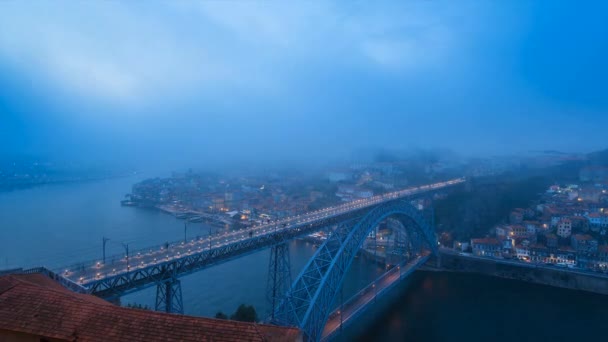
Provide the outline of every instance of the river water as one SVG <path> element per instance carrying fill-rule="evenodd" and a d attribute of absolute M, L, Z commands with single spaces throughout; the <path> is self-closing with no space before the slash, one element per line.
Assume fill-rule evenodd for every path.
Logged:
<path fill-rule="evenodd" d="M 535 341 L 575 339 L 604 339 L 605 323 L 608 318 L 608 297 L 475 275 L 417 272 L 406 290 L 383 315 L 376 317 L 371 327 L 360 340 L 421 341 Z M 110 238 L 107 247 L 107 255 L 124 253 L 122 243 L 128 243 L 131 250 L 183 239 L 184 229 L 183 221 L 157 211 L 119 206 L 120 201 L 140 177 L 130 177 L 95 182 L 47 186 L 11 192 L 0 193 L 0 268 L 43 266 L 56 268 L 82 261 L 102 259 L 102 237 Z M 240 303 L 252 304 L 262 318 L 269 311 L 265 295 L 269 251 L 262 251 L 181 278 L 185 313 L 191 315 L 212 316 L 219 311 L 231 314 Z M 357 258 L 347 276 L 344 292 L 346 298 L 380 274 L 381 269 L 362 258 Z M 293 241 L 290 245 L 293 278 L 316 251 L 312 244 L 301 241 Z M 153 287 L 121 298 L 122 304 L 135 303 L 153 306 L 156 291 Z M 190 224 L 187 233 L 189 237 L 208 234 L 210 227 L 200 224 Z"/>

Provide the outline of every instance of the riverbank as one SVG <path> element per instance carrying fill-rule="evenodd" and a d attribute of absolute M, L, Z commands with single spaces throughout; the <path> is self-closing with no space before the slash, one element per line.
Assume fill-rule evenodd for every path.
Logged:
<path fill-rule="evenodd" d="M 191 209 L 185 211 L 177 209 L 171 206 L 163 205 L 148 206 L 132 205 L 124 205 L 127 206 L 139 209 L 144 209 L 157 211 L 166 214 L 170 215 L 178 219 L 193 223 L 201 223 L 218 228 L 224 228 L 233 224 L 230 220 L 211 214 Z"/>
<path fill-rule="evenodd" d="M 608 295 L 608 276 L 603 274 L 574 270 L 566 268 L 560 268 L 553 266 L 545 266 L 507 260 L 485 258 L 459 254 L 443 250 L 440 251 L 441 259 L 441 266 L 437 267 L 436 261 L 431 261 L 425 265 L 425 270 L 433 270 L 472 273 L 482 274 L 500 278 L 517 280 L 531 283 L 551 286 L 568 289 L 590 292 L 604 295 Z"/>
<path fill-rule="evenodd" d="M 7 193 L 15 191 L 24 190 L 40 187 L 76 184 L 88 183 L 111 180 L 130 177 L 136 174 L 131 172 L 127 173 L 124 173 L 112 175 L 71 177 L 56 179 L 36 179 L 16 181 L 14 180 L 0 180 L 0 193 L 5 192 Z"/>

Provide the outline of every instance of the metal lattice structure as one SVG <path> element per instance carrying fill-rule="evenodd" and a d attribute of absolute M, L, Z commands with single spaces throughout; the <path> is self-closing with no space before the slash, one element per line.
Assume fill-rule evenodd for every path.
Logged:
<path fill-rule="evenodd" d="M 271 248 L 270 258 L 268 271 L 267 298 L 271 308 L 270 317 L 270 321 L 280 321 L 284 316 L 283 312 L 275 313 L 279 303 L 284 297 L 292 283 L 290 257 L 288 243 L 281 243 Z"/>
<path fill-rule="evenodd" d="M 433 227 L 425 217 L 423 213 L 404 200 L 395 200 L 375 207 L 369 211 L 337 225 L 328 239 L 318 250 L 297 278 L 276 312 L 286 312 L 286 318 L 290 325 L 297 326 L 301 328 L 310 340 L 315 341 L 319 340 L 326 322 L 343 283 L 345 275 L 353 260 L 369 233 L 378 226 L 381 221 L 391 216 L 397 217 L 401 220 L 413 222 L 417 232 L 422 236 L 433 253 L 437 254 L 437 241 Z"/>
<path fill-rule="evenodd" d="M 278 245 L 323 229 L 325 227 L 336 223 L 361 211 L 362 210 L 335 217 L 319 220 L 313 223 L 287 230 L 280 230 L 222 246 L 205 250 L 195 250 L 190 253 L 171 260 L 160 262 L 155 265 L 142 268 L 132 267 L 130 272 L 107 276 L 84 285 L 88 292 L 105 299 L 112 299 L 173 279 L 189 274 L 220 263 L 228 261 L 271 247 Z"/>
<path fill-rule="evenodd" d="M 171 279 L 157 284 L 157 292 L 156 297 L 155 310 L 170 313 L 174 313 L 183 314 L 183 304 L 181 286 L 181 282 L 177 279 Z"/>

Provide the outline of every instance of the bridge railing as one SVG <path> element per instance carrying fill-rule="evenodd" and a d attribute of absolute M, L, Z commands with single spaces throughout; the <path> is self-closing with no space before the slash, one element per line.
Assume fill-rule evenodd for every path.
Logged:
<path fill-rule="evenodd" d="M 381 283 L 384 279 L 397 273 L 399 273 L 399 279 L 403 279 L 413 272 L 417 267 L 427 261 L 429 257 L 428 253 L 427 255 L 401 262 L 401 263 L 392 267 L 350 298 L 340 306 L 337 306 L 327 319 L 335 318 L 346 308 L 353 302 L 359 299 L 365 295 L 373 291 L 377 291 L 372 298 L 376 299 L 395 286 L 398 282 L 391 283 L 381 288 L 376 288 L 376 284 Z M 355 320 L 362 312 L 366 305 L 358 306 L 347 319 L 347 321 L 341 322 L 335 330 L 329 331 L 327 335 L 323 336 L 321 340 L 326 341 L 330 340 L 338 334 L 341 326 L 345 323 L 349 323 Z M 401 268 L 407 268 L 404 270 Z"/>
<path fill-rule="evenodd" d="M 38 274 L 36 273 L 42 274 L 56 281 L 65 287 L 75 292 L 80 293 L 87 293 L 86 289 L 78 284 L 44 267 L 29 268 L 31 269 L 22 270 L 18 273 L 25 274 Z"/>
<path fill-rule="evenodd" d="M 225 234 L 216 231 L 214 234 L 208 234 L 205 236 L 198 235 L 194 238 L 190 239 L 186 242 L 183 240 L 175 240 L 168 242 L 131 250 L 129 250 L 129 261 L 137 261 L 140 256 L 152 252 L 156 252 L 160 250 L 166 250 L 170 251 L 175 248 L 190 245 L 204 241 L 208 241 L 211 236 L 212 239 L 221 237 Z M 89 268 L 94 268 L 99 264 L 97 263 L 103 264 L 103 256 L 98 258 L 86 260 L 59 268 L 54 268 L 54 272 L 63 274 L 67 271 L 71 272 L 83 270 Z M 126 262 L 126 251 L 122 253 L 113 254 L 106 256 L 106 264 L 116 262 Z M 247 231 L 244 227 L 243 229 L 230 232 Z M 136 262 L 130 265 L 136 267 Z"/>
<path fill-rule="evenodd" d="M 397 265 L 391 268 L 372 281 L 372 282 L 353 295 L 345 302 L 340 305 L 336 306 L 330 317 L 334 317 L 336 315 L 340 312 L 335 310 L 341 307 L 346 307 L 366 294 L 370 292 L 376 291 L 375 284 L 379 283 L 387 277 L 395 273 L 400 271 L 399 267 L 401 267 L 409 262 L 404 262 L 399 265 Z"/>

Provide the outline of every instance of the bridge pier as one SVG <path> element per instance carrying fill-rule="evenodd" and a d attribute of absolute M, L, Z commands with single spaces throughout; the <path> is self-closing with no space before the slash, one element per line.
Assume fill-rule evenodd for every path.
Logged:
<path fill-rule="evenodd" d="M 286 319 L 284 309 L 280 312 L 276 311 L 281 301 L 289 289 L 292 282 L 289 249 L 287 242 L 283 242 L 271 248 L 268 273 L 267 292 L 267 299 L 270 304 L 270 321 L 275 323 L 284 322 Z"/>
<path fill-rule="evenodd" d="M 162 282 L 157 283 L 157 289 L 155 309 L 157 311 L 161 311 L 171 313 L 183 314 L 183 304 L 181 287 L 181 283 L 177 278 L 172 278 Z"/>

